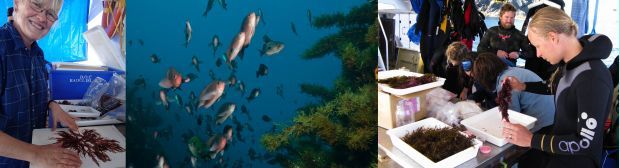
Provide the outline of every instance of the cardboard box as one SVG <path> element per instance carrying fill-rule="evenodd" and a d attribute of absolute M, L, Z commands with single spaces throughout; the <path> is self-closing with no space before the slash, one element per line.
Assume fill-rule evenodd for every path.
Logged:
<path fill-rule="evenodd" d="M 384 92 L 379 89 L 378 94 L 378 126 L 388 129 L 395 128 L 397 123 L 396 112 L 396 107 L 399 101 L 403 99 L 407 99 L 418 98 L 419 102 L 420 111 L 415 113 L 413 121 L 418 121 L 427 117 L 425 98 L 427 93 L 433 89 L 429 89 L 414 93 L 402 96 L 399 96 Z"/>
<path fill-rule="evenodd" d="M 412 72 L 423 72 L 423 63 L 421 57 L 420 52 L 402 48 L 399 48 L 398 53 L 397 61 L 395 70 L 396 69 L 404 68 Z"/>
<path fill-rule="evenodd" d="M 104 67 L 104 70 L 83 69 L 83 70 L 71 68 L 73 70 L 59 70 L 55 68 L 50 72 L 49 77 L 49 85 L 51 93 L 51 98 L 54 100 L 67 100 L 82 99 L 84 94 L 87 90 L 91 83 L 96 77 L 100 77 L 107 81 L 110 80 L 114 73 L 121 74 L 125 72 L 114 68 Z"/>
<path fill-rule="evenodd" d="M 396 107 L 399 101 L 405 99 L 416 99 L 419 110 L 416 112 L 412 121 L 417 121 L 427 117 L 426 106 L 426 94 L 435 88 L 440 87 L 445 83 L 445 79 L 437 77 L 437 81 L 409 88 L 401 89 L 395 89 L 383 84 L 378 84 L 378 126 L 388 129 L 396 127 L 397 121 L 396 111 L 397 111 Z M 378 77 L 380 79 L 384 79 L 397 76 L 422 76 L 422 74 L 411 72 L 404 70 L 392 70 L 388 71 L 379 72 Z"/>

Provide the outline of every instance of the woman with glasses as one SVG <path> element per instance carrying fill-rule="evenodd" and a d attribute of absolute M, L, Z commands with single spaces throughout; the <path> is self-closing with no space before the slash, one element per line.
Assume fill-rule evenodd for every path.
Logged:
<path fill-rule="evenodd" d="M 0 167 L 28 167 L 28 164 L 39 167 L 79 167 L 81 162 L 77 153 L 61 148 L 59 144 L 47 145 L 35 145 L 31 144 L 33 129 L 46 127 L 47 112 L 50 111 L 54 117 L 53 123 L 49 123 L 54 129 L 58 121 L 74 130 L 78 130 L 74 119 L 61 109 L 59 105 L 50 100 L 47 82 L 47 71 L 45 67 L 48 62 L 44 60 L 44 54 L 36 41 L 46 36 L 57 19 L 63 0 L 14 0 L 13 22 L 9 22 L 0 27 L 0 163 Z"/>

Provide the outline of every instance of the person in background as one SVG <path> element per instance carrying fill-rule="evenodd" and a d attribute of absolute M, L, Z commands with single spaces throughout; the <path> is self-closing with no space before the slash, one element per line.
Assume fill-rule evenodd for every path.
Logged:
<path fill-rule="evenodd" d="M 7 10 L 7 15 L 8 19 L 7 17 L 8 22 L 13 22 L 13 16 L 12 18 L 13 14 L 13 7 L 9 7 Z"/>
<path fill-rule="evenodd" d="M 550 63 L 559 67 L 553 75 L 549 84 L 542 82 L 524 82 L 514 77 L 509 77 L 503 82 L 508 82 L 514 90 L 543 94 L 552 94 L 555 98 L 554 104 L 556 108 L 554 123 L 549 133 L 532 133 L 522 125 L 503 122 L 503 135 L 508 142 L 523 147 L 527 147 L 540 151 L 538 155 L 530 157 L 528 161 L 520 162 L 518 166 L 531 167 L 602 167 L 602 156 L 605 120 L 610 110 L 613 91 L 613 86 L 610 72 L 601 60 L 606 58 L 611 54 L 612 42 L 608 37 L 599 34 L 576 37 L 578 29 L 574 21 L 562 10 L 550 7 L 545 7 L 537 12 L 532 18 L 528 27 L 528 37 L 531 43 L 536 49 L 536 55 L 543 58 Z"/>
<path fill-rule="evenodd" d="M 0 167 L 18 168 L 31 166 L 42 167 L 81 167 L 81 161 L 76 152 L 62 148 L 61 144 L 41 145 L 31 145 L 33 129 L 44 128 L 48 110 L 53 117 L 53 123 L 48 124 L 54 129 L 58 121 L 76 132 L 78 128 L 74 119 L 61 109 L 59 105 L 50 99 L 48 87 L 46 63 L 43 52 L 36 41 L 44 37 L 58 18 L 63 0 L 13 0 L 14 9 L 13 22 L 8 22 L 0 27 L 0 160 Z"/>
<path fill-rule="evenodd" d="M 506 64 L 498 57 L 491 53 L 480 53 L 474 63 L 474 65 L 471 73 L 473 78 L 483 86 L 483 88 L 498 95 L 502 87 L 502 80 L 509 76 L 521 80 L 519 81 L 538 82 L 542 81 L 542 79 L 532 72 L 526 69 L 514 67 L 510 67 Z M 549 95 L 533 94 L 535 93 L 513 91 L 511 94 L 511 102 L 509 106 L 509 109 L 528 115 L 537 119 L 534 126 L 533 131 L 538 131 L 545 127 L 552 125 L 554 120 L 555 107 L 553 105 L 553 96 Z"/>
<path fill-rule="evenodd" d="M 447 90 L 457 95 L 461 100 L 465 100 L 470 92 L 471 84 L 469 78 L 465 72 L 465 68 L 468 70 L 472 64 L 467 64 L 468 67 L 462 67 L 464 66 L 460 63 L 468 57 L 470 51 L 468 49 L 461 41 L 451 43 L 447 48 L 445 54 L 448 59 L 448 64 L 446 67 L 446 79 L 445 83 L 442 87 Z"/>
<path fill-rule="evenodd" d="M 510 62 L 512 67 L 516 66 L 516 61 L 519 57 L 524 58 L 532 57 L 532 50 L 529 44 L 529 42 L 525 35 L 515 28 L 514 24 L 514 20 L 516 12 L 516 8 L 509 3 L 505 3 L 500 10 L 499 25 L 489 28 L 481 39 L 477 49 L 478 53 L 488 52 L 495 53 L 497 57 L 504 59 L 506 62 Z"/>

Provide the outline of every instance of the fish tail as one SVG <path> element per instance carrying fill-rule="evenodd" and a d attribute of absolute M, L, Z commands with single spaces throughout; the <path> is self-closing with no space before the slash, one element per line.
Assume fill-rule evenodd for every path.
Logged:
<path fill-rule="evenodd" d="M 265 52 L 263 50 L 259 49 L 258 50 L 259 52 L 261 57 L 264 56 Z"/>

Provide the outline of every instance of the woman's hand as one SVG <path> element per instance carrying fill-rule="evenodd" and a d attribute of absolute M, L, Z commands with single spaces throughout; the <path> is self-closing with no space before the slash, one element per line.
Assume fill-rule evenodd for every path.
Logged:
<path fill-rule="evenodd" d="M 508 57 L 511 59 L 518 59 L 519 57 L 519 53 L 517 52 L 513 52 L 509 53 Z"/>
<path fill-rule="evenodd" d="M 514 124 L 507 122 L 504 119 L 503 124 L 503 132 L 502 136 L 510 143 L 523 147 L 530 147 L 531 145 L 531 140 L 533 136 L 533 134 L 525 127 L 519 124 Z"/>
<path fill-rule="evenodd" d="M 512 76 L 508 76 L 502 80 L 502 86 L 505 82 L 509 82 L 512 89 L 518 91 L 522 91 L 526 89 L 526 85 L 520 81 L 516 77 Z"/>
<path fill-rule="evenodd" d="M 71 168 L 75 167 L 76 168 L 80 167 L 82 163 L 78 154 L 70 150 L 62 148 L 60 144 L 51 144 L 47 145 L 37 146 L 34 158 L 30 163 L 35 167 L 54 167 Z"/>
<path fill-rule="evenodd" d="M 467 100 L 468 92 L 469 89 L 467 88 L 463 88 L 463 89 L 459 95 L 460 100 Z"/>
<path fill-rule="evenodd" d="M 502 50 L 497 50 L 497 53 L 496 53 L 498 57 L 503 58 L 507 58 L 508 57 L 508 53 Z"/>
<path fill-rule="evenodd" d="M 64 125 L 68 127 L 72 130 L 74 131 L 78 131 L 78 127 L 76 123 L 74 118 L 67 113 L 55 102 L 49 102 L 49 107 L 53 114 L 53 123 L 49 125 L 51 125 L 52 126 L 52 130 L 55 130 L 57 126 L 57 123 L 60 122 Z"/>

